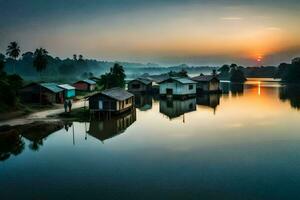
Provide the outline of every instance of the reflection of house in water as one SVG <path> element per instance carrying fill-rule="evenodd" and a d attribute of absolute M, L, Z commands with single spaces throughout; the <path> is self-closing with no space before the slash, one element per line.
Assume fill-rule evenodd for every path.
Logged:
<path fill-rule="evenodd" d="M 217 106 L 220 104 L 220 94 L 210 94 L 208 95 L 203 95 L 197 96 L 197 105 L 200 105 L 209 107 L 213 109 L 215 114 Z"/>
<path fill-rule="evenodd" d="M 176 118 L 186 113 L 191 112 L 196 110 L 196 98 L 191 98 L 193 99 L 181 100 L 161 100 L 159 106 L 160 104 L 160 113 L 161 113 L 167 116 L 171 119 Z"/>
<path fill-rule="evenodd" d="M 152 107 L 152 96 L 150 95 L 135 95 L 135 107 L 140 109 L 141 111 L 145 111 L 151 109 Z"/>
<path fill-rule="evenodd" d="M 114 116 L 111 119 L 102 121 L 91 121 L 90 123 L 90 127 L 88 131 L 88 134 L 102 141 L 109 139 L 124 132 L 124 131 L 136 121 L 136 111 L 134 108 L 132 111 L 123 113 L 122 115 Z"/>
<path fill-rule="evenodd" d="M 286 85 L 288 86 L 282 87 L 279 90 L 279 96 L 280 100 L 284 102 L 285 101 L 289 101 L 292 108 L 294 108 L 298 110 L 300 110 L 300 87 L 298 86 Z"/>

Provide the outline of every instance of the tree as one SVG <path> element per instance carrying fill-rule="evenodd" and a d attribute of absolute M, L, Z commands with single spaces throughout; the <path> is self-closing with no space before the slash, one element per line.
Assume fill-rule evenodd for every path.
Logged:
<path fill-rule="evenodd" d="M 111 67 L 111 71 L 112 75 L 116 82 L 116 86 L 124 88 L 125 86 L 125 80 L 126 76 L 124 71 L 123 66 L 122 66 L 117 63 L 115 63 L 113 67 L 112 69 Z"/>
<path fill-rule="evenodd" d="M 224 73 L 229 73 L 230 69 L 229 65 L 226 64 L 224 65 L 220 68 L 218 70 L 221 74 Z"/>
<path fill-rule="evenodd" d="M 285 81 L 289 83 L 299 83 L 300 81 L 300 59 L 298 58 L 296 58 L 292 60 L 292 64 L 291 64 L 287 66 L 284 74 L 282 78 Z"/>
<path fill-rule="evenodd" d="M 41 48 L 35 50 L 34 55 L 33 66 L 40 75 L 40 80 L 41 78 L 41 72 L 45 70 L 47 66 L 48 62 L 47 57 L 48 53 L 45 49 Z M 42 96 L 41 91 L 42 89 L 40 85 L 40 103 L 42 103 Z"/>
<path fill-rule="evenodd" d="M 120 87 L 124 88 L 125 86 L 125 78 L 126 76 L 124 71 L 123 66 L 122 66 L 117 63 L 111 68 L 110 67 L 110 72 L 103 75 L 101 75 L 100 80 L 98 83 L 101 85 L 103 85 L 104 89 L 106 89 L 116 87 Z"/>
<path fill-rule="evenodd" d="M 247 80 L 242 70 L 236 68 L 232 68 L 231 70 L 231 74 L 230 81 L 234 83 L 243 83 Z"/>
<path fill-rule="evenodd" d="M 36 71 L 40 73 L 41 76 L 41 72 L 45 70 L 47 66 L 48 62 L 47 57 L 48 53 L 46 49 L 40 48 L 38 49 L 36 49 L 34 53 L 33 67 L 37 70 Z"/>
<path fill-rule="evenodd" d="M 230 65 L 230 71 L 236 69 L 237 69 L 238 65 L 237 67 L 237 64 L 234 64 L 234 63 Z"/>
<path fill-rule="evenodd" d="M 5 61 L 5 56 L 2 54 L 0 54 L 0 75 L 1 77 L 4 73 Z"/>
<path fill-rule="evenodd" d="M 6 52 L 6 56 L 7 55 L 16 61 L 17 57 L 18 58 L 20 54 L 20 47 L 16 41 L 12 42 L 8 45 Z M 15 63 L 14 66 L 14 73 L 16 73 L 15 67 Z"/>

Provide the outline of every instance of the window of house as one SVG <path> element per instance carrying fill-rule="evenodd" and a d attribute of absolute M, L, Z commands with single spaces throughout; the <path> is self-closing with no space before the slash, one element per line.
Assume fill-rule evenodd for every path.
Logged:
<path fill-rule="evenodd" d="M 129 102 L 129 99 L 126 99 L 126 104 L 130 103 Z"/>
<path fill-rule="evenodd" d="M 194 87 L 195 86 L 191 84 L 190 86 L 189 84 L 189 90 L 192 90 Z"/>

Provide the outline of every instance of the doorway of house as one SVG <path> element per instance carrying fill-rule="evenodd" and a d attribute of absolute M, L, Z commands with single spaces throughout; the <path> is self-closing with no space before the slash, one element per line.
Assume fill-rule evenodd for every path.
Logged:
<path fill-rule="evenodd" d="M 173 94 L 173 89 L 168 88 L 167 90 L 166 88 L 166 95 L 168 96 L 172 96 Z"/>

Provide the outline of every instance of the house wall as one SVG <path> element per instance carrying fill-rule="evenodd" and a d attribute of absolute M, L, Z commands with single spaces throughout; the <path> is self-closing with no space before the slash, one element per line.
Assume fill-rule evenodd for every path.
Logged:
<path fill-rule="evenodd" d="M 218 81 L 214 80 L 213 80 L 209 82 L 199 82 L 197 83 L 197 87 L 198 91 L 200 89 L 203 91 L 216 91 L 220 90 L 220 85 Z"/>
<path fill-rule="evenodd" d="M 142 83 L 139 81 L 134 80 L 128 83 L 128 90 L 132 92 L 143 92 L 151 90 L 151 84 L 147 85 Z M 134 85 L 139 85 L 139 88 L 135 88 Z"/>
<path fill-rule="evenodd" d="M 182 95 L 195 94 L 196 92 L 196 84 L 182 84 L 176 81 L 171 81 L 173 82 L 165 82 L 160 84 L 160 94 L 162 95 L 166 95 L 167 93 L 167 89 L 173 89 L 173 95 Z M 189 89 L 189 85 L 193 85 L 193 89 Z"/>
<path fill-rule="evenodd" d="M 117 111 L 121 111 L 128 108 L 132 107 L 133 103 L 133 98 L 129 98 L 126 102 L 126 100 L 122 101 L 119 101 L 115 102 L 117 103 Z"/>
<path fill-rule="evenodd" d="M 71 98 L 76 96 L 75 91 L 75 89 L 71 90 L 64 90 L 65 92 L 65 98 Z"/>
<path fill-rule="evenodd" d="M 126 100 L 122 101 L 118 101 L 110 98 L 100 94 L 89 98 L 89 108 L 92 110 L 103 111 L 120 111 L 124 110 L 133 106 L 133 102 L 134 98 L 133 97 L 128 99 L 127 103 Z M 103 109 L 101 110 L 99 108 L 99 101 L 102 101 L 103 103 Z"/>
<path fill-rule="evenodd" d="M 209 91 L 209 82 L 198 82 L 197 85 L 197 89 L 200 90 L 205 91 Z"/>
<path fill-rule="evenodd" d="M 90 85 L 89 86 L 89 91 L 94 91 L 96 89 L 96 85 L 94 84 Z"/>
<path fill-rule="evenodd" d="M 209 91 L 215 91 L 220 90 L 220 86 L 218 81 L 214 80 L 212 80 L 209 84 Z"/>
<path fill-rule="evenodd" d="M 63 92 L 58 93 L 54 93 L 38 85 L 34 84 L 34 85 L 29 86 L 21 89 L 20 92 L 21 101 L 23 102 L 32 103 L 40 103 L 40 98 L 42 98 L 42 103 L 62 103 L 64 99 L 64 95 Z M 42 94 L 40 96 L 40 90 Z"/>
<path fill-rule="evenodd" d="M 73 86 L 78 90 L 84 91 L 88 91 L 90 88 L 89 89 L 89 84 L 82 82 L 76 82 L 78 83 L 74 83 Z"/>

